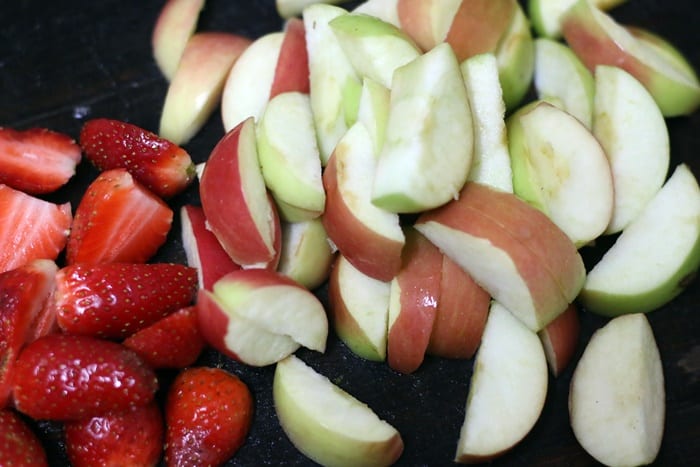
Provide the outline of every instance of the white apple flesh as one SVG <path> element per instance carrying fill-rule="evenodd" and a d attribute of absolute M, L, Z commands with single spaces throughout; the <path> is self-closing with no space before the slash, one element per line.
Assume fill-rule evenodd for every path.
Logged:
<path fill-rule="evenodd" d="M 280 258 L 277 271 L 292 279 L 310 290 L 320 287 L 328 278 L 335 254 L 331 246 L 326 232 L 320 219 L 316 218 L 311 220 L 292 223 L 286 222 L 282 224 L 282 241 Z"/>

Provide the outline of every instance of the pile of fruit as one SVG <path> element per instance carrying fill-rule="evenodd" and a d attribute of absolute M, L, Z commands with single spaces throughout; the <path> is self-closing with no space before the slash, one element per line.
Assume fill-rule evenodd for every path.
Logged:
<path fill-rule="evenodd" d="M 461 433 L 455 433 L 456 463 L 484 462 L 506 454 L 530 432 L 542 413 L 551 380 L 575 363 L 569 395 L 569 416 L 576 439 L 591 456 L 605 465 L 643 465 L 656 459 L 663 436 L 665 409 L 664 375 L 654 335 L 645 314 L 666 305 L 692 283 L 700 265 L 700 187 L 688 165 L 672 166 L 666 118 L 692 114 L 700 104 L 700 84 L 691 65 L 671 43 L 647 30 L 620 25 L 606 10 L 620 3 L 588 0 L 531 0 L 525 8 L 515 0 L 368 0 L 346 9 L 337 2 L 277 0 L 285 28 L 253 39 L 226 32 L 196 31 L 204 0 L 168 0 L 153 27 L 153 58 L 169 84 L 157 133 L 109 117 L 86 120 L 77 139 L 49 130 L 0 128 L 0 414 L 0 461 L 47 465 L 46 455 L 25 418 L 60 422 L 67 455 L 73 465 L 224 464 L 244 444 L 254 418 L 254 391 L 230 371 L 197 364 L 206 347 L 250 368 L 274 366 L 272 396 L 280 428 L 301 453 L 322 465 L 390 465 L 400 460 L 407 439 L 361 401 L 303 361 L 299 348 L 323 354 L 331 331 L 359 358 L 384 363 L 402 376 L 416 372 L 427 357 L 474 360 Z M 42 197 L 69 183 L 79 163 L 91 163 L 99 172 L 76 205 L 51 203 Z M 225 133 L 198 167 L 184 148 L 219 108 Z M 187 264 L 152 262 L 178 220 Z M 587 343 L 577 362 L 581 309 L 611 318 Z M 615 239 L 604 256 L 587 270 L 580 251 L 604 237 Z M 200 203 L 173 207 L 169 201 L 196 183 Z M 327 303 L 314 293 L 326 289 Z"/>

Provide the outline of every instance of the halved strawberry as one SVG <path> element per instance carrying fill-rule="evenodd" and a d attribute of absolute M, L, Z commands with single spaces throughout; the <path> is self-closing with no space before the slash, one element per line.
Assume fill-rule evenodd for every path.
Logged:
<path fill-rule="evenodd" d="M 133 262 L 147 262 L 165 241 L 173 220 L 173 211 L 165 202 L 136 181 L 125 169 L 114 169 L 103 172 L 89 185 L 76 209 L 75 215 L 67 245 L 66 263 Z"/>
<path fill-rule="evenodd" d="M 59 205 L 35 197 L 5 185 L 0 184 L 0 250 L 0 272 L 11 270 L 35 259 L 48 259 L 55 260 L 66 244 L 72 219 L 71 208 L 69 203 Z"/>
<path fill-rule="evenodd" d="M 23 346 L 40 336 L 51 332 L 55 329 L 52 325 L 56 321 L 49 314 L 47 303 L 54 290 L 56 272 L 58 268 L 54 262 L 50 260 L 39 259 L 20 267 L 0 274 L 0 408 L 6 406 L 10 399 L 15 362 Z"/>
<path fill-rule="evenodd" d="M 155 373 L 135 352 L 118 343 L 93 337 L 57 333 L 42 337 L 25 346 L 16 362 L 13 392 L 13 403 L 17 410 L 35 419 L 56 420 L 76 420 L 104 414 L 113 411 L 127 410 L 134 406 L 145 405 L 152 401 L 158 388 L 158 381 Z"/>
<path fill-rule="evenodd" d="M 184 368 L 195 363 L 205 346 L 205 341 L 199 329 L 196 306 L 189 306 L 181 309 L 159 320 L 153 324 L 136 332 L 123 341 L 123 345 L 133 350 L 153 368 Z"/>
<path fill-rule="evenodd" d="M 56 290 L 53 300 L 58 326 L 65 332 L 107 338 L 124 338 L 179 309 L 192 304 L 197 290 L 196 270 L 180 264 L 170 263 L 110 263 L 88 264 L 81 263 L 67 266 L 59 270 L 56 276 Z"/>
<path fill-rule="evenodd" d="M 68 135 L 42 128 L 33 128 L 21 131 L 10 128 L 0 127 L 0 182 L 30 194 L 40 194 L 49 193 L 56 190 L 65 184 L 75 173 L 76 165 L 81 161 L 81 147 Z"/>
<path fill-rule="evenodd" d="M 42 467 L 48 465 L 47 455 L 39 439 L 26 422 L 21 417 L 18 413 L 11 409 L 2 409 L 0 412 L 0 466 L 21 466 Z"/>
<path fill-rule="evenodd" d="M 190 156 L 185 150 L 174 143 L 136 125 L 117 120 L 98 118 L 86 122 L 82 127 L 79 140 L 86 157 L 100 170 L 108 170 L 118 168 L 125 168 L 141 183 L 161 197 L 168 198 L 184 190 L 195 178 L 196 170 Z"/>

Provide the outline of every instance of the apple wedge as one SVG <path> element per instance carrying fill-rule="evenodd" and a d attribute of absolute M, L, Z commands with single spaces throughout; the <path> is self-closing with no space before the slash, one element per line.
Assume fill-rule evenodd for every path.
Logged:
<path fill-rule="evenodd" d="M 386 360 L 387 340 L 387 328 L 391 282 L 380 281 L 363 273 L 356 268 L 342 255 L 338 255 L 332 268 L 328 284 L 329 312 L 333 328 L 338 336 L 354 354 L 371 361 L 382 361 Z"/>
<path fill-rule="evenodd" d="M 234 262 L 245 268 L 258 267 L 274 269 L 278 265 L 281 242 L 281 229 L 280 220 L 273 201 L 267 191 L 258 160 L 256 145 L 255 123 L 252 116 L 229 131 L 219 141 L 211 152 L 200 179 L 199 189 L 202 206 L 210 228 Z"/>
<path fill-rule="evenodd" d="M 700 191 L 697 180 L 686 164 L 680 164 L 671 176 L 638 216 L 625 228 L 612 246 L 589 272 L 580 299 L 587 310 L 607 316 L 616 316 L 624 313 L 647 312 L 658 308 L 670 301 L 692 283 L 700 265 Z"/>
<path fill-rule="evenodd" d="M 282 241 L 280 259 L 277 271 L 292 279 L 310 290 L 318 288 L 328 278 L 335 254 L 331 246 L 326 232 L 320 219 L 316 218 L 311 220 L 293 223 L 286 222 L 282 224 Z"/>
<path fill-rule="evenodd" d="M 280 17 L 286 19 L 298 16 L 302 13 L 305 8 L 311 5 L 319 3 L 332 4 L 341 4 L 349 0 L 275 0 L 275 7 Z"/>
<path fill-rule="evenodd" d="M 362 123 L 357 122 L 348 131 L 339 142 L 334 151 L 323 174 L 323 181 L 326 192 L 326 204 L 324 213 L 321 218 L 330 239 L 338 249 L 357 269 L 374 278 L 383 281 L 391 281 L 401 267 L 401 253 L 405 240 L 404 234 L 399 223 L 399 216 L 376 206 L 371 202 L 370 196 L 372 180 L 375 172 L 376 162 L 370 135 Z"/>
<path fill-rule="evenodd" d="M 167 0 L 159 12 L 151 37 L 151 46 L 155 62 L 166 79 L 170 80 L 174 75 L 187 43 L 190 38 L 195 32 L 199 15 L 205 4 L 205 0 Z"/>
<path fill-rule="evenodd" d="M 612 217 L 614 202 L 614 192 L 613 177 L 606 153 L 600 143 L 589 129 L 580 121 L 566 112 L 546 102 L 536 101 L 520 109 L 508 118 L 508 140 L 512 165 L 514 193 L 549 216 L 555 224 L 569 236 L 576 246 L 581 247 L 594 240 L 605 231 Z"/>
<path fill-rule="evenodd" d="M 396 70 L 392 81 L 390 107 L 385 142 L 377 164 L 372 187 L 372 202 L 377 206 L 392 212 L 402 213 L 417 212 L 440 206 L 455 197 L 466 181 L 471 164 L 474 142 L 471 113 L 463 78 L 456 58 L 448 43 L 442 43 L 413 61 Z"/>
<path fill-rule="evenodd" d="M 595 68 L 596 91 L 593 124 L 593 132 L 607 154 L 613 177 L 614 191 L 614 205 L 612 217 L 605 233 L 610 234 L 619 232 L 635 218 L 662 186 L 668 174 L 670 161 L 670 143 L 666 122 L 653 98 L 642 84 L 630 74 L 620 68 L 602 65 Z"/>
<path fill-rule="evenodd" d="M 398 0 L 367 0 L 362 2 L 353 9 L 351 13 L 358 13 L 370 15 L 376 17 L 397 27 L 401 27 L 398 12 Z"/>
<path fill-rule="evenodd" d="M 284 92 L 271 98 L 261 116 L 256 128 L 257 138 L 257 150 L 264 180 L 278 206 L 278 211 L 282 219 L 288 222 L 297 222 L 309 220 L 320 216 L 324 209 L 326 199 L 321 176 L 321 163 L 311 109 L 308 95 L 298 92 Z"/>
<path fill-rule="evenodd" d="M 527 435 L 538 420 L 546 399 L 548 383 L 548 374 L 546 358 L 540 341 L 535 333 L 527 327 L 497 301 L 491 307 L 484 331 L 481 344 L 475 358 L 474 367 L 467 400 L 464 421 L 461 429 L 455 458 L 455 462 L 468 463 L 485 462 L 504 454 Z"/>
<path fill-rule="evenodd" d="M 305 26 L 303 20 L 299 18 L 289 18 L 283 26 L 284 37 L 279 54 L 270 91 L 270 99 L 284 92 L 297 92 L 308 94 L 310 89 L 309 76 L 308 57 Z"/>
<path fill-rule="evenodd" d="M 569 45 L 587 67 L 593 72 L 597 65 L 619 66 L 637 78 L 647 89 L 653 97 L 665 117 L 684 115 L 690 114 L 700 106 L 700 83 L 695 75 L 687 73 L 683 68 L 678 67 L 675 60 L 670 60 L 667 54 L 658 52 L 656 48 L 648 47 L 609 15 L 595 7 L 590 0 L 578 0 L 565 14 L 562 19 L 562 29 L 564 37 Z"/>
<path fill-rule="evenodd" d="M 576 297 L 584 283 L 586 273 L 582 259 L 573 243 L 547 216 L 513 194 L 468 181 L 457 199 L 439 208 L 422 214 L 415 223 L 415 227 L 474 278 L 489 294 L 512 312 L 534 331 L 538 331 L 563 312 Z"/>
<path fill-rule="evenodd" d="M 544 349 L 550 373 L 555 377 L 559 376 L 567 367 L 571 361 L 578 346 L 580 333 L 580 324 L 579 311 L 575 304 L 571 304 L 566 310 L 541 330 L 538 333 Z"/>
<path fill-rule="evenodd" d="M 494 52 L 497 58 L 499 71 L 499 79 L 503 92 L 503 99 L 509 111 L 515 110 L 530 90 L 534 71 L 534 50 L 533 39 L 529 20 L 519 3 L 515 2 L 516 7 L 511 22 L 501 38 L 498 46 Z"/>
<path fill-rule="evenodd" d="M 576 0 L 529 0 L 527 4 L 527 10 L 534 30 L 537 35 L 545 38 L 558 39 L 562 35 L 561 26 L 562 16 L 576 3 Z M 625 2 L 627 0 L 591 0 L 594 5 L 602 10 L 609 10 Z"/>
<path fill-rule="evenodd" d="M 296 356 L 292 355 L 277 363 L 273 383 L 273 398 L 279 423 L 290 440 L 305 456 L 322 465 L 347 465 L 386 466 L 394 464 L 403 453 L 403 443 L 400 433 L 391 425 L 378 417 L 372 409 L 316 371 Z"/>
<path fill-rule="evenodd" d="M 386 137 L 386 133 L 390 104 L 390 93 L 389 89 L 373 80 L 368 78 L 364 78 L 358 108 L 358 113 L 357 120 L 362 123 L 369 132 L 373 142 L 374 154 L 380 154 L 382 148 Z"/>
<path fill-rule="evenodd" d="M 665 420 L 665 393 L 663 367 L 652 329 L 644 314 L 636 313 L 615 318 L 596 331 L 590 339 L 577 365 L 572 378 L 569 395 L 569 409 L 571 426 L 578 442 L 593 458 L 605 465 L 648 465 L 654 461 L 659 451 L 663 436 Z"/>
<path fill-rule="evenodd" d="M 250 39 L 232 33 L 212 32 L 200 32 L 194 34 L 187 43 L 167 91 L 160 119 L 159 135 L 179 145 L 187 143 L 201 128 L 219 105 L 225 82 L 231 68 L 237 59 L 250 44 Z"/>

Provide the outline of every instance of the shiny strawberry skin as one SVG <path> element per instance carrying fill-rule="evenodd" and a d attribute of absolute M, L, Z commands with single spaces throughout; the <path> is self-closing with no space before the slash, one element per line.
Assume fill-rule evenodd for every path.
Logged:
<path fill-rule="evenodd" d="M 55 260 L 66 245 L 72 220 L 71 207 L 69 203 L 55 204 L 30 195 L 0 183 L 0 246 L 0 272 L 11 270 L 33 260 L 42 258 Z"/>
<path fill-rule="evenodd" d="M 46 453 L 36 434 L 32 430 L 28 424 L 24 421 L 18 413 L 11 409 L 0 409 L 0 466 L 28 467 L 42 467 L 48 465 Z"/>
<path fill-rule="evenodd" d="M 113 412 L 93 417 L 64 423 L 64 427 L 66 451 L 72 467 L 90 467 L 94 466 L 111 467 L 129 466 L 134 467 L 156 466 L 163 452 L 164 423 L 161 411 L 158 404 L 154 401 L 146 405 L 133 407 L 124 411 Z"/>
<path fill-rule="evenodd" d="M 190 156 L 183 148 L 153 133 L 135 125 L 118 120 L 100 118 L 87 121 L 82 127 L 79 140 L 86 157 L 100 170 L 108 170 L 118 168 L 125 168 L 140 182 L 159 196 L 168 198 L 184 190 L 193 180 L 196 174 L 195 167 Z"/>
<path fill-rule="evenodd" d="M 171 208 L 137 181 L 124 169 L 115 169 L 103 172 L 88 186 L 76 209 L 67 245 L 66 260 L 68 264 L 87 262 L 91 263 L 108 262 L 145 262 L 152 257 L 165 241 L 173 221 L 173 212 Z"/>
<path fill-rule="evenodd" d="M 168 392 L 165 406 L 166 440 L 165 463 L 169 466 L 200 466 L 221 465 L 234 455 L 246 439 L 250 426 L 253 413 L 253 403 L 252 396 L 246 384 L 236 376 L 220 368 L 200 367 L 189 367 L 178 374 Z"/>
<path fill-rule="evenodd" d="M 40 338 L 25 346 L 16 362 L 13 395 L 14 407 L 19 411 L 37 420 L 77 420 L 150 403 L 154 398 L 158 385 L 156 374 L 137 354 L 118 343 L 88 336 L 61 334 L 52 334 Z"/>
<path fill-rule="evenodd" d="M 56 290 L 53 300 L 58 325 L 64 332 L 114 339 L 126 337 L 181 308 L 192 304 L 198 287 L 196 270 L 185 265 L 173 263 L 110 263 L 88 264 L 81 263 L 70 265 L 60 269 L 56 276 Z"/>
<path fill-rule="evenodd" d="M 123 341 L 123 345 L 133 350 L 142 357 L 144 361 L 154 368 L 184 368 L 195 363 L 205 346 L 205 341 L 199 329 L 196 306 L 189 306 L 181 309 L 136 332 Z"/>
<path fill-rule="evenodd" d="M 75 173 L 75 169 L 82 156 L 80 147 L 71 137 L 65 134 L 42 128 L 32 128 L 25 130 L 18 130 L 0 127 L 0 182 L 29 194 L 44 194 L 53 192 L 68 182 Z"/>

